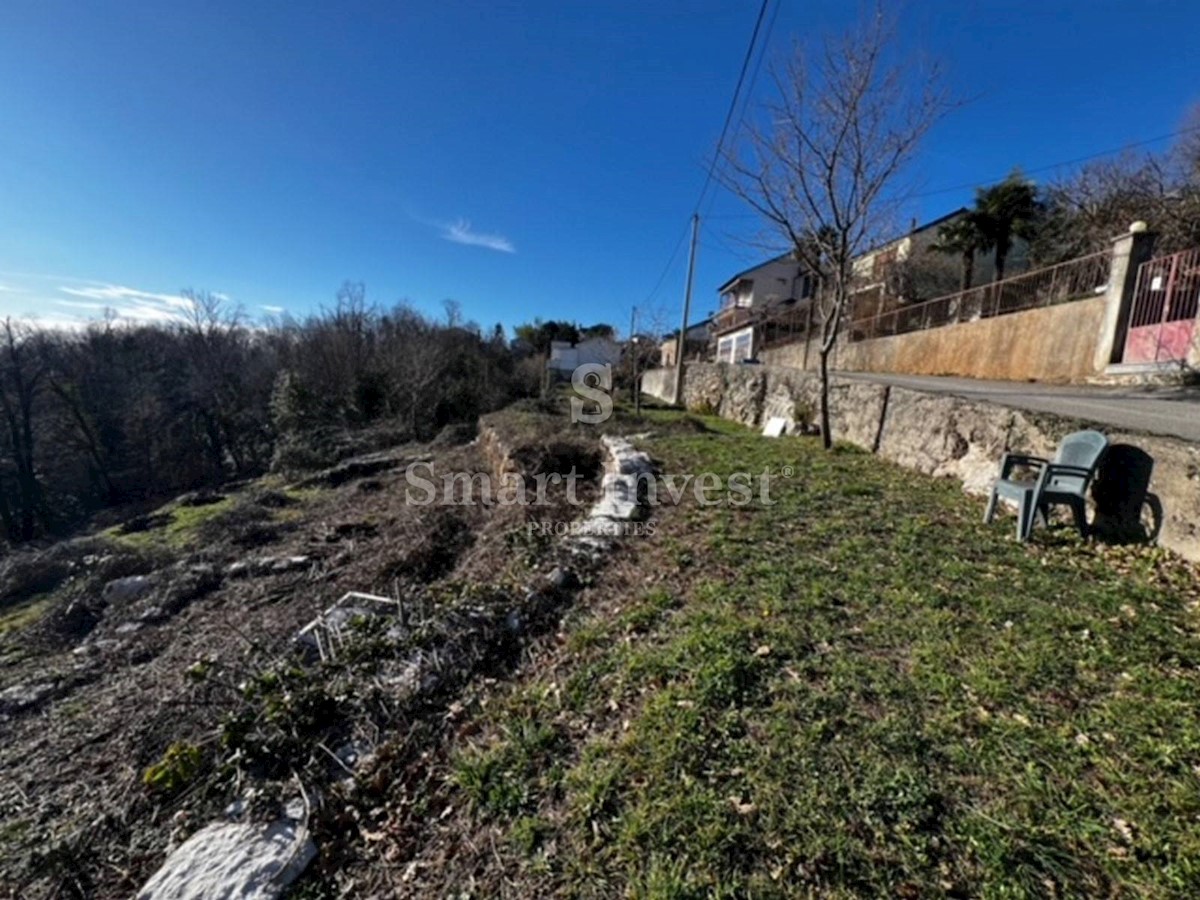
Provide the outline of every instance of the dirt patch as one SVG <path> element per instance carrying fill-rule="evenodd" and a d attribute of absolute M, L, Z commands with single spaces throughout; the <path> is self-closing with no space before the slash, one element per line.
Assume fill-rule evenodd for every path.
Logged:
<path fill-rule="evenodd" d="M 333 757 L 343 752 L 395 754 L 396 766 L 365 767 L 360 796 L 370 801 L 369 773 L 411 781 L 428 777 L 427 753 L 436 746 L 445 710 L 397 707 L 398 687 L 379 655 L 393 638 L 357 624 L 354 656 L 312 679 L 297 667 L 296 632 L 349 590 L 402 599 L 407 646 L 435 656 L 453 644 L 468 662 L 460 672 L 443 673 L 446 699 L 482 666 L 493 675 L 520 661 L 524 637 L 553 605 L 553 591 L 526 598 L 514 589 L 546 574 L 537 548 L 513 543 L 533 514 L 528 508 L 484 502 L 478 495 L 462 505 L 422 507 L 409 503 L 403 469 L 412 459 L 429 459 L 433 476 L 491 471 L 478 446 L 457 444 L 434 451 L 413 445 L 343 463 L 306 480 L 307 490 L 279 490 L 276 482 L 244 485 L 188 519 L 187 539 L 165 544 L 154 530 L 106 541 L 96 559 L 54 577 L 53 611 L 37 624 L 0 637 L 0 691 L 15 689 L 0 751 L 0 897 L 130 897 L 160 863 L 165 849 L 220 815 L 229 802 L 254 795 L 254 808 L 273 809 L 299 778 L 324 785 L 343 772 Z M 370 809 L 331 786 L 314 830 L 323 841 L 323 865 L 339 864 Z M 600 469 L 585 445 L 554 437 L 562 421 L 537 425 L 533 449 L 522 450 L 538 472 Z M 147 575 L 153 584 L 132 598 L 101 603 L 106 582 L 129 575 Z M 270 567 L 245 578 L 223 577 L 236 563 L 263 557 L 306 560 L 303 566 Z M 166 781 L 146 778 L 178 756 L 187 747 L 188 771 Z M 159 512 L 178 529 L 179 501 Z M 563 503 L 559 515 L 573 518 L 584 511 Z M 36 707 L 36 715 L 24 713 L 24 697 Z M 510 619 L 514 604 L 529 616 Z M 384 740 L 384 726 L 400 745 Z"/>
<path fill-rule="evenodd" d="M 401 579 L 425 582 L 444 576 L 452 570 L 463 552 L 475 541 L 469 521 L 452 508 L 433 507 L 428 515 L 422 518 L 420 527 L 411 536 L 411 543 L 404 548 L 399 558 L 385 570 L 385 577 L 391 579 Z"/>

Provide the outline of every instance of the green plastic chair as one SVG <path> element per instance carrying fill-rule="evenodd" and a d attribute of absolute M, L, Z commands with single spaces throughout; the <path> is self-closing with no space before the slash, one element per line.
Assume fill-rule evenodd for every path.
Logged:
<path fill-rule="evenodd" d="M 1087 490 L 1108 445 L 1108 439 L 1099 432 L 1088 430 L 1070 434 L 1063 439 L 1053 460 L 1018 453 L 1006 453 L 1002 460 L 999 477 L 994 484 L 984 516 L 984 523 L 990 523 L 993 519 L 998 499 L 1002 497 L 1017 503 L 1017 540 L 1022 541 L 1029 539 L 1036 518 L 1047 519 L 1050 505 L 1064 505 L 1070 507 L 1081 536 L 1087 537 L 1086 504 Z M 1015 480 L 1011 477 L 1018 466 L 1037 472 L 1034 480 Z"/>

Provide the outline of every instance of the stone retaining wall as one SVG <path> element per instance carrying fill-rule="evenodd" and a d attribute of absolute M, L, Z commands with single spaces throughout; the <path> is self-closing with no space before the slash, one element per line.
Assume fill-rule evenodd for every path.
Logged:
<path fill-rule="evenodd" d="M 970 494 L 984 494 L 989 490 L 1002 454 L 1009 449 L 1050 456 L 1063 435 L 1091 425 L 1086 422 L 1007 408 L 996 404 L 884 385 L 834 379 L 830 384 L 833 439 L 847 441 L 901 465 L 931 475 L 956 477 Z M 813 374 L 785 367 L 699 363 L 687 365 L 683 399 L 689 409 L 711 410 L 725 418 L 758 428 L 771 416 L 780 416 L 791 422 L 817 420 L 818 380 Z M 1149 488 L 1162 504 L 1163 518 L 1158 542 L 1191 559 L 1200 559 L 1200 446 L 1180 439 L 1121 431 L 1093 425 L 1107 434 L 1111 443 L 1133 446 L 1152 456 L 1154 466 Z M 670 399 L 659 389 L 664 377 L 650 371 L 642 390 L 661 399 Z"/>

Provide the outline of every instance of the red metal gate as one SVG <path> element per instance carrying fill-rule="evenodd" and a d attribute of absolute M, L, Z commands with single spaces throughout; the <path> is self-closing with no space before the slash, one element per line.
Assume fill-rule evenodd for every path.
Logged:
<path fill-rule="evenodd" d="M 1200 299 L 1200 247 L 1171 255 L 1148 260 L 1139 267 L 1123 358 L 1124 363 L 1172 362 L 1186 360 L 1196 337 L 1196 323 Z"/>

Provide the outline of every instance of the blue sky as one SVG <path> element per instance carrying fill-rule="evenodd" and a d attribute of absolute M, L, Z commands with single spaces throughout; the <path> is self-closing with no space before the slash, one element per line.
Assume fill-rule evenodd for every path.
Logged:
<path fill-rule="evenodd" d="M 683 289 L 685 254 L 681 249 L 658 283 L 696 201 L 759 6 L 758 0 L 627 2 L 225 2 L 75 2 L 7 0 L 0 6 L 0 312 L 65 323 L 110 306 L 132 319 L 162 319 L 174 314 L 184 286 L 224 293 L 255 316 L 283 310 L 299 316 L 329 302 L 344 279 L 365 281 L 369 298 L 386 305 L 403 299 L 436 314 L 447 297 L 484 326 L 543 317 L 627 325 L 632 305 L 658 324 L 674 325 Z M 1002 177 L 1014 164 L 1033 169 L 1175 131 L 1200 93 L 1192 36 L 1200 32 L 1200 5 L 1193 2 L 938 2 L 900 7 L 900 41 L 943 62 L 959 97 L 972 99 L 930 135 L 914 173 L 922 194 L 910 214 L 929 219 L 971 200 L 971 185 Z M 719 283 L 763 254 L 753 244 L 759 228 L 735 199 L 718 191 L 706 209 L 695 287 L 698 314 L 712 308 Z M 783 55 L 793 41 L 848 25 L 853 3 L 774 0 L 767 60 Z M 754 100 L 769 96 L 766 67 L 754 82 Z"/>

